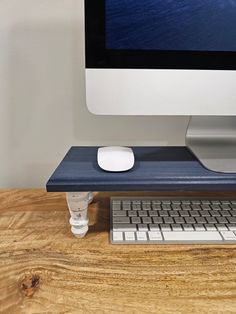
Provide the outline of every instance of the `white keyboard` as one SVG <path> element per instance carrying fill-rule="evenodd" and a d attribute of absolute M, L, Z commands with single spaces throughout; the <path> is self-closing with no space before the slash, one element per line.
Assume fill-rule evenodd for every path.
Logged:
<path fill-rule="evenodd" d="M 111 199 L 111 222 L 110 239 L 113 244 L 209 244 L 213 243 L 222 244 L 236 244 L 236 200 L 220 199 L 222 200 L 212 199 L 184 199 L 141 198 L 115 197 Z"/>

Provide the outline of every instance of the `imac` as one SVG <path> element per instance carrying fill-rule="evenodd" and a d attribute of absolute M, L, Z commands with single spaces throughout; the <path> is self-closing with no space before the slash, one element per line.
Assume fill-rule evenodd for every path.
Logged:
<path fill-rule="evenodd" d="M 222 172 L 236 172 L 236 0 L 184 0 L 180 1 L 172 0 L 165 1 L 161 0 L 85 0 L 86 57 L 86 99 L 88 108 L 94 115 L 186 115 L 191 117 L 186 134 L 186 146 L 191 150 L 204 166 L 211 170 Z"/>

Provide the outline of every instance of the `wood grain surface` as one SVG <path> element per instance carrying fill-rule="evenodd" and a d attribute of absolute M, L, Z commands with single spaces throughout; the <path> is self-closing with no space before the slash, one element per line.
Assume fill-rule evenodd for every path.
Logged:
<path fill-rule="evenodd" d="M 118 246 L 110 245 L 108 236 L 109 222 L 109 199 L 110 193 L 97 193 L 94 202 L 89 208 L 90 228 L 88 235 L 82 240 L 72 237 L 68 221 L 69 217 L 64 193 L 47 193 L 42 190 L 1 190 L 0 196 L 0 312 L 9 314 L 34 313 L 236 313 L 236 246 L 216 246 L 184 245 L 162 246 L 155 245 L 147 246 Z"/>

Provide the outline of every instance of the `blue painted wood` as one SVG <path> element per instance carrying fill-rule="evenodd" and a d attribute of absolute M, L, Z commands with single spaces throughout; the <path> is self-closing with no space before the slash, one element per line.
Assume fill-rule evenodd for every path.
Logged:
<path fill-rule="evenodd" d="M 72 147 L 66 155 L 47 183 L 47 191 L 52 192 L 91 191 L 189 191 L 236 191 L 236 174 L 227 174 L 219 173 L 207 170 L 194 156 L 186 147 L 133 147 L 136 161 L 133 169 L 127 172 L 119 173 L 112 173 L 101 170 L 97 164 L 97 147 Z"/>

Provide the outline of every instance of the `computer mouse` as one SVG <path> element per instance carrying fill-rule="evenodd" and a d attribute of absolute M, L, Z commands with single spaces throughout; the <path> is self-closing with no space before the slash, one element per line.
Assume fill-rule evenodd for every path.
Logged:
<path fill-rule="evenodd" d="M 135 160 L 134 155 L 132 149 L 127 147 L 112 146 L 110 147 L 103 147 L 98 149 L 97 158 L 98 164 L 100 168 L 106 171 L 113 172 L 122 172 L 127 171 L 133 168 Z"/>

